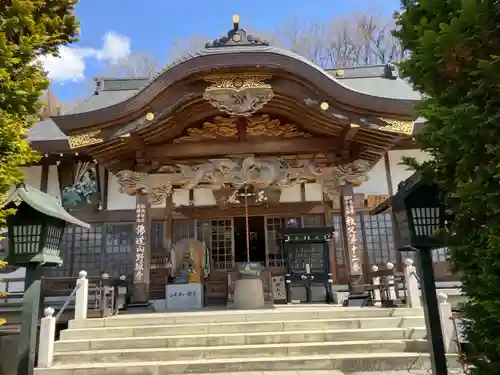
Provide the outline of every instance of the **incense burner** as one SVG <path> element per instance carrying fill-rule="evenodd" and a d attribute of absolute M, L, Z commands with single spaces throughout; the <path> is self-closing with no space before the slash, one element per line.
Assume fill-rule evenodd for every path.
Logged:
<path fill-rule="evenodd" d="M 260 278 L 260 275 L 263 268 L 261 264 L 262 263 L 254 262 L 242 262 L 240 263 L 236 263 L 236 268 L 241 279 L 256 278 Z"/>

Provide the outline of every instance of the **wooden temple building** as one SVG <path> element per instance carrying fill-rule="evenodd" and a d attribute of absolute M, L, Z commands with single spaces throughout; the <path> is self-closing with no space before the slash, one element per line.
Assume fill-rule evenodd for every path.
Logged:
<path fill-rule="evenodd" d="M 415 116 L 414 106 L 421 98 L 391 64 L 331 70 L 324 70 L 294 52 L 274 47 L 248 34 L 236 22 L 226 36 L 208 43 L 205 48 L 170 64 L 153 79 L 97 78 L 94 94 L 70 112 L 41 121 L 29 131 L 29 141 L 44 156 L 39 163 L 25 168 L 26 183 L 61 198 L 63 205 L 73 214 L 91 225 L 90 230 L 69 226 L 64 235 L 63 268 L 50 270 L 54 276 L 72 276 L 84 268 L 91 276 L 106 273 L 115 276 L 124 275 L 152 299 L 164 299 L 169 251 L 175 243 L 186 238 L 198 239 L 206 245 L 210 255 L 210 273 L 204 278 L 206 303 L 218 303 L 226 298 L 228 291 L 227 275 L 237 262 L 246 261 L 245 232 L 251 233 L 250 260 L 261 263 L 272 277 L 269 282 L 279 284 L 285 272 L 283 252 L 277 241 L 277 233 L 281 227 L 332 226 L 335 234 L 328 259 L 335 285 L 346 285 L 350 276 L 369 275 L 372 265 L 392 262 L 399 267 L 403 258 L 393 248 L 391 215 L 370 216 L 368 211 L 396 191 L 398 183 L 412 174 L 400 164 L 402 156 L 426 157 L 412 138 L 425 124 Z M 443 254 L 436 254 L 437 280 L 449 279 Z M 246 207 L 238 193 L 245 187 L 249 190 Z M 248 229 L 245 218 L 245 208 L 248 212 Z"/>

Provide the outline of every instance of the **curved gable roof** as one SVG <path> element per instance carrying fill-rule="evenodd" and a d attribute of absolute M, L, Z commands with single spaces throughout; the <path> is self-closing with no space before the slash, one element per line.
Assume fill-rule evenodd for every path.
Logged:
<path fill-rule="evenodd" d="M 206 47 L 194 53 L 189 54 L 173 62 L 140 88 L 119 94 L 113 93 L 108 100 L 103 96 L 91 99 L 71 114 L 53 117 L 54 121 L 65 134 L 90 126 L 112 121 L 132 114 L 142 110 L 155 98 L 175 83 L 196 73 L 201 73 L 220 68 L 238 68 L 262 66 L 276 70 L 290 73 L 311 83 L 320 91 L 325 98 L 378 113 L 390 113 L 403 116 L 412 116 L 414 104 L 419 101 L 418 95 L 410 95 L 412 91 L 405 82 L 399 79 L 388 80 L 380 77 L 378 82 L 369 85 L 361 79 L 354 79 L 351 85 L 346 84 L 344 80 L 333 75 L 302 56 L 291 51 L 271 46 L 246 34 L 243 29 L 234 29 L 229 31 L 227 36 L 206 45 Z M 237 42 L 233 41 L 235 35 L 240 35 Z"/>

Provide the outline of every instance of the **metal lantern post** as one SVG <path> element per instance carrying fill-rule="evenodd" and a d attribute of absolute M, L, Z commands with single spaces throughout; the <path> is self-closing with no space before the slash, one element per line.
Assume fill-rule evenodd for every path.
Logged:
<path fill-rule="evenodd" d="M 446 246 L 438 234 L 444 229 L 448 216 L 441 193 L 436 185 L 425 183 L 417 172 L 398 185 L 398 191 L 395 195 L 384 202 L 371 211 L 372 215 L 379 214 L 391 208 L 395 226 L 394 231 L 396 247 L 400 251 L 417 251 L 421 287 L 424 304 L 424 310 L 426 322 L 426 326 L 430 336 L 431 345 L 430 352 L 433 375 L 447 375 L 448 371 L 440 319 L 433 267 L 432 250 Z"/>
<path fill-rule="evenodd" d="M 89 225 L 77 219 L 71 215 L 63 208 L 58 199 L 32 187 L 20 185 L 13 191 L 3 203 L 2 207 L 6 209 L 15 208 L 16 214 L 7 217 L 7 227 L 8 251 L 6 259 L 11 266 L 25 267 L 25 282 L 21 320 L 21 328 L 18 355 L 18 375 L 31 375 L 34 371 L 36 347 L 36 336 L 40 313 L 43 309 L 43 295 L 41 287 L 42 268 L 47 267 L 56 267 L 62 265 L 62 260 L 59 255 L 61 242 L 66 223 L 88 228 Z"/>

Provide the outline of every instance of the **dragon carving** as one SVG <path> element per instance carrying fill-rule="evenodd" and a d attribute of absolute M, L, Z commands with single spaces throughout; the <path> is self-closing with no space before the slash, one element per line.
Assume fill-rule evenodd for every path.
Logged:
<path fill-rule="evenodd" d="M 278 190 L 307 182 L 315 181 L 321 183 L 327 195 L 336 195 L 340 186 L 347 184 L 359 185 L 364 180 L 369 169 L 369 164 L 362 160 L 338 166 L 318 167 L 313 160 L 304 160 L 297 166 L 291 166 L 280 158 L 260 158 L 253 156 L 249 156 L 239 159 L 231 159 L 227 158 L 211 159 L 204 163 L 193 166 L 179 164 L 174 168 L 169 168 L 167 174 L 151 175 L 130 171 L 121 171 L 117 175 L 121 193 L 135 194 L 139 190 L 150 194 L 155 202 L 171 194 L 174 186 L 178 186 L 183 189 L 190 190 L 202 184 L 208 184 L 212 190 L 220 190 L 227 187 L 241 188 L 246 185 L 251 185 L 259 189 L 269 189 Z M 164 166 L 162 170 L 167 171 Z"/>

